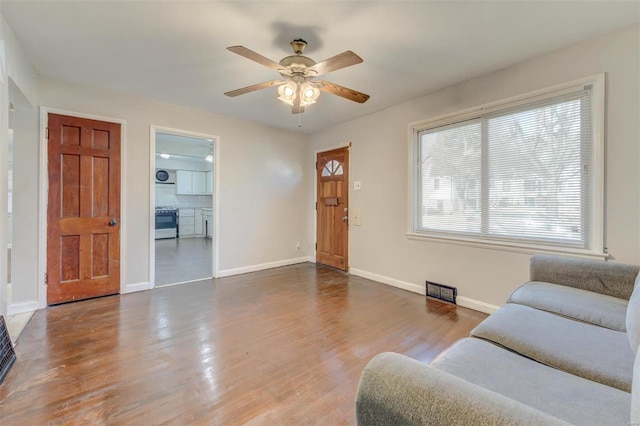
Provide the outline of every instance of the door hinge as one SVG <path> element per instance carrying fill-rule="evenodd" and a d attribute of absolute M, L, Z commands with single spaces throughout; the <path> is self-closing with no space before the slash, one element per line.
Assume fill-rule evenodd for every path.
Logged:
<path fill-rule="evenodd" d="M 317 211 L 317 201 L 315 204 L 315 208 Z"/>
<path fill-rule="evenodd" d="M 315 166 L 316 171 L 318 167 L 318 163 L 316 160 L 315 165 Z"/>
<path fill-rule="evenodd" d="M 47 126 L 46 131 L 46 138 L 48 141 L 49 137 L 49 129 Z"/>
<path fill-rule="evenodd" d="M 315 249 L 317 252 L 317 241 L 315 244 Z"/>
<path fill-rule="evenodd" d="M 45 273 L 44 276 L 44 281 L 45 285 L 48 285 L 48 273 Z"/>

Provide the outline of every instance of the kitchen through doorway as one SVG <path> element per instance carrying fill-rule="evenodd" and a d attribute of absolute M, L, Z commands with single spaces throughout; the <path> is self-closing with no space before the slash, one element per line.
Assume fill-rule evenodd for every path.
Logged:
<path fill-rule="evenodd" d="M 152 171 L 154 210 L 152 233 L 154 255 L 150 274 L 153 287 L 188 283 L 212 278 L 214 274 L 215 244 L 216 239 L 214 222 L 216 149 L 216 137 L 168 129 L 152 128 L 155 150 Z"/>

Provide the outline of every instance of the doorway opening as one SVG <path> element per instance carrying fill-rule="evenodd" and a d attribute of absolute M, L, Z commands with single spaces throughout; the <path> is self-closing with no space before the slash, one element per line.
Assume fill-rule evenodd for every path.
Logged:
<path fill-rule="evenodd" d="M 150 275 L 152 288 L 204 280 L 214 277 L 217 254 L 217 239 L 215 224 L 216 175 L 217 169 L 217 137 L 180 130 L 156 127 L 152 127 L 152 156 L 151 160 L 152 184 L 151 256 Z"/>

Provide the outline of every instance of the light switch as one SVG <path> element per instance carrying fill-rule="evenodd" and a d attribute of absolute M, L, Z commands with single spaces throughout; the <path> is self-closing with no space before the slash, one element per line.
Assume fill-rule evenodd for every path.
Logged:
<path fill-rule="evenodd" d="M 353 186 L 354 191 L 362 190 L 361 189 L 361 181 L 354 181 L 354 188 Z"/>
<path fill-rule="evenodd" d="M 361 226 L 362 224 L 362 209 L 360 208 L 353 208 L 352 211 L 352 224 L 356 226 Z"/>

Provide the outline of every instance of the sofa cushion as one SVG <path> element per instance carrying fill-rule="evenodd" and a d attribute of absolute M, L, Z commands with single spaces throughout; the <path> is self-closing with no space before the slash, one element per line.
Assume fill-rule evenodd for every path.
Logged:
<path fill-rule="evenodd" d="M 635 354 L 638 352 L 638 348 L 640 344 L 640 273 L 636 279 L 635 287 L 630 299 L 626 317 L 626 326 L 630 345 Z"/>
<path fill-rule="evenodd" d="M 636 354 L 633 375 L 633 385 L 630 417 L 631 421 L 631 425 L 640 425 L 640 355 Z"/>
<path fill-rule="evenodd" d="M 517 289 L 509 298 L 508 302 L 524 305 L 543 310 L 567 317 L 619 331 L 626 331 L 625 317 L 627 310 L 628 300 L 605 295 L 598 293 L 561 285 L 543 282 L 529 282 Z"/>
<path fill-rule="evenodd" d="M 599 261 L 551 255 L 536 255 L 531 258 L 530 265 L 530 281 L 549 282 L 582 289 L 628 300 L 633 290 L 634 281 L 640 269 L 637 265 L 628 265 L 612 262 Z"/>
<path fill-rule="evenodd" d="M 573 320 L 526 306 L 510 303 L 499 309 L 472 330 L 471 335 L 491 341 L 537 361 L 581 377 L 620 389 L 630 393 L 634 358 L 626 333 L 604 328 Z"/>
<path fill-rule="evenodd" d="M 583 425 L 629 424 L 631 397 L 629 393 L 555 369 L 519 355 L 484 340 L 473 338 L 467 338 L 459 341 L 432 361 L 431 366 L 466 380 L 472 383 L 505 396 L 571 423 Z"/>
<path fill-rule="evenodd" d="M 478 386 L 465 380 L 400 354 L 387 352 L 375 356 L 363 370 L 356 395 L 356 420 L 358 425 L 401 425 L 405 426 L 442 425 L 450 425 L 535 426 L 568 425 L 567 422 L 497 393 Z"/>

